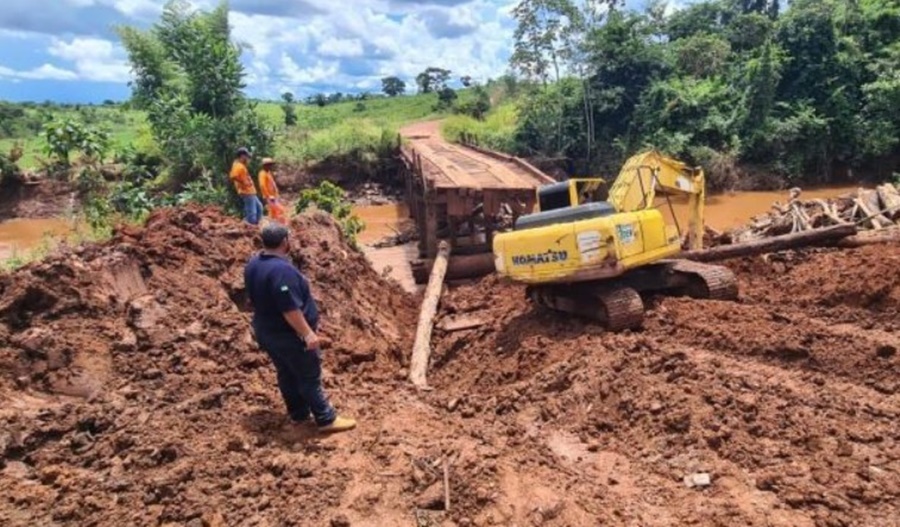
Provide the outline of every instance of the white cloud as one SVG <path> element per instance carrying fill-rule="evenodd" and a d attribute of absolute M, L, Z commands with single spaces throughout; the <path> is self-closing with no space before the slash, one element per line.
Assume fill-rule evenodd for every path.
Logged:
<path fill-rule="evenodd" d="M 363 43 L 358 39 L 343 39 L 330 37 L 319 43 L 317 50 L 319 54 L 327 57 L 338 58 L 358 57 L 363 55 Z"/>
<path fill-rule="evenodd" d="M 500 75 L 506 70 L 514 26 L 509 13 L 516 0 L 356 0 L 337 2 L 330 0 L 231 0 L 230 21 L 234 39 L 247 45 L 242 56 L 250 96 L 272 97 L 289 90 L 301 97 L 318 91 L 378 91 L 382 76 L 399 75 L 413 89 L 415 76 L 430 65 L 452 69 L 454 79 L 467 74 L 480 81 Z M 29 28 L 47 50 L 46 57 L 38 57 L 29 68 L 46 63 L 57 69 L 57 78 L 124 84 L 131 78 L 124 51 L 107 29 L 114 22 L 146 27 L 158 18 L 163 0 L 59 0 L 43 19 Z M 28 38 L 13 21 L 0 26 L 0 38 Z M 196 6 L 207 10 L 218 4 L 218 0 L 189 0 Z M 85 16 L 119 16 L 89 23 Z M 0 49 L 0 63 L 5 59 Z M 24 4 L 27 0 L 12 0 Z"/>
<path fill-rule="evenodd" d="M 110 5 L 123 14 L 132 17 L 150 17 L 158 15 L 162 10 L 162 2 L 151 0 L 101 0 L 101 2 Z"/>
<path fill-rule="evenodd" d="M 0 66 L 0 77 L 6 78 L 32 80 L 75 80 L 79 76 L 74 72 L 59 68 L 50 64 L 44 64 L 39 67 L 29 70 L 22 71 Z"/>
<path fill-rule="evenodd" d="M 74 63 L 79 79 L 98 82 L 123 82 L 128 80 L 130 76 L 130 67 L 124 59 L 122 50 L 110 41 L 96 38 L 86 38 L 78 37 L 70 41 L 66 41 L 54 38 L 48 50 L 49 55 Z"/>
<path fill-rule="evenodd" d="M 281 57 L 281 64 L 280 73 L 290 85 L 299 85 L 329 82 L 339 73 L 338 62 L 324 62 L 320 60 L 313 64 L 307 67 L 300 67 L 287 53 L 283 53 Z"/>

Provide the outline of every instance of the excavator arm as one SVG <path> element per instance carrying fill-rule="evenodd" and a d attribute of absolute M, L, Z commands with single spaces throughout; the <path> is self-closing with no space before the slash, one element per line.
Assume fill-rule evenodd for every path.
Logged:
<path fill-rule="evenodd" d="M 692 168 L 681 162 L 664 156 L 655 149 L 632 157 L 624 165 L 609 192 L 608 202 L 619 212 L 634 212 L 653 207 L 657 194 L 668 195 L 689 195 L 690 218 L 688 234 L 691 250 L 702 249 L 704 229 L 705 176 L 701 168 Z"/>

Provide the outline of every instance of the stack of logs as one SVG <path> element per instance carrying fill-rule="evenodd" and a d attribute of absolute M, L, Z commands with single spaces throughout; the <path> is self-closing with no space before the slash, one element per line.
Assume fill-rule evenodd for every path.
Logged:
<path fill-rule="evenodd" d="M 873 189 L 860 189 L 853 193 L 830 199 L 801 199 L 801 190 L 796 188 L 790 190 L 787 204 L 776 202 L 769 213 L 755 217 L 749 224 L 728 233 L 715 236 L 713 245 L 725 244 L 738 244 L 771 237 L 803 232 L 838 225 L 854 225 L 861 231 L 900 230 L 900 192 L 897 185 L 885 184 Z M 872 237 L 875 233 L 864 233 L 867 237 Z M 880 232 L 879 237 L 888 233 Z"/>

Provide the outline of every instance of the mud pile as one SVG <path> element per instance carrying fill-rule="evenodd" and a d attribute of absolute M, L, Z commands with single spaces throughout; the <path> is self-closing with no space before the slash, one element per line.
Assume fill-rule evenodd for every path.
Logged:
<path fill-rule="evenodd" d="M 0 492 L 2 525 L 368 526 L 609 525 L 816 526 L 893 525 L 900 516 L 900 280 L 900 246 L 869 247 L 850 251 L 816 250 L 727 262 L 740 276 L 742 299 L 730 303 L 671 298 L 649 300 L 644 330 L 611 335 L 593 324 L 531 307 L 522 288 L 491 277 L 446 293 L 435 332 L 429 392 L 412 391 L 404 373 L 417 315 L 415 300 L 371 270 L 363 255 L 347 246 L 327 216 L 304 216 L 295 221 L 296 260 L 309 277 L 323 312 L 323 333 L 335 340 L 326 354 L 326 389 L 337 407 L 360 421 L 354 432 L 327 438 L 285 422 L 272 368 L 250 339 L 241 272 L 254 248 L 252 229 L 205 209 L 160 211 L 143 229 L 122 229 L 110 243 L 75 249 L 0 279 Z"/>
<path fill-rule="evenodd" d="M 324 463 L 310 435 L 284 424 L 272 366 L 252 341 L 244 306 L 243 265 L 255 249 L 254 230 L 211 210 L 192 208 L 157 212 L 142 229 L 121 229 L 109 243 L 76 249 L 0 278 L 0 390 L 4 403 L 0 415 L 0 452 L 2 456 L 0 523 L 15 525 L 63 523 L 85 525 L 144 525 L 169 523 L 198 525 L 265 524 L 267 515 L 295 525 L 332 507 L 348 479 L 340 470 L 318 472 Z M 369 398 L 383 397 L 401 365 L 401 349 L 407 349 L 416 308 L 411 298 L 371 270 L 362 254 L 350 248 L 327 215 L 302 216 L 294 220 L 294 258 L 309 278 L 322 311 L 323 333 L 335 342 L 326 355 L 327 387 L 337 408 L 356 414 Z"/>
<path fill-rule="evenodd" d="M 454 395 L 454 412 L 508 433 L 509 462 L 520 467 L 497 477 L 503 496 L 496 503 L 527 503 L 566 488 L 539 518 L 554 525 L 892 525 L 900 515 L 900 362 L 897 356 L 900 300 L 900 247 L 888 246 L 845 251 L 818 250 L 727 262 L 739 275 L 742 301 L 731 303 L 672 298 L 649 300 L 648 318 L 643 331 L 613 335 L 587 323 L 529 306 L 520 287 L 505 285 L 493 278 L 453 292 L 444 304 L 443 317 L 481 320 L 484 326 L 443 336 L 436 354 L 432 384 Z M 690 487 L 684 480 L 701 481 L 709 474 L 712 484 Z M 511 517 L 526 522 L 529 515 Z"/>

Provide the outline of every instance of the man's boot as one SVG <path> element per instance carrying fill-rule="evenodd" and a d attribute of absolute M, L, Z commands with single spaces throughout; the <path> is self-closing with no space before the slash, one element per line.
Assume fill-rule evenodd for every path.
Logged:
<path fill-rule="evenodd" d="M 327 425 L 321 426 L 319 428 L 320 433 L 329 433 L 340 432 L 350 430 L 356 427 L 356 421 L 352 419 L 339 416 L 338 415 L 333 422 Z"/>

